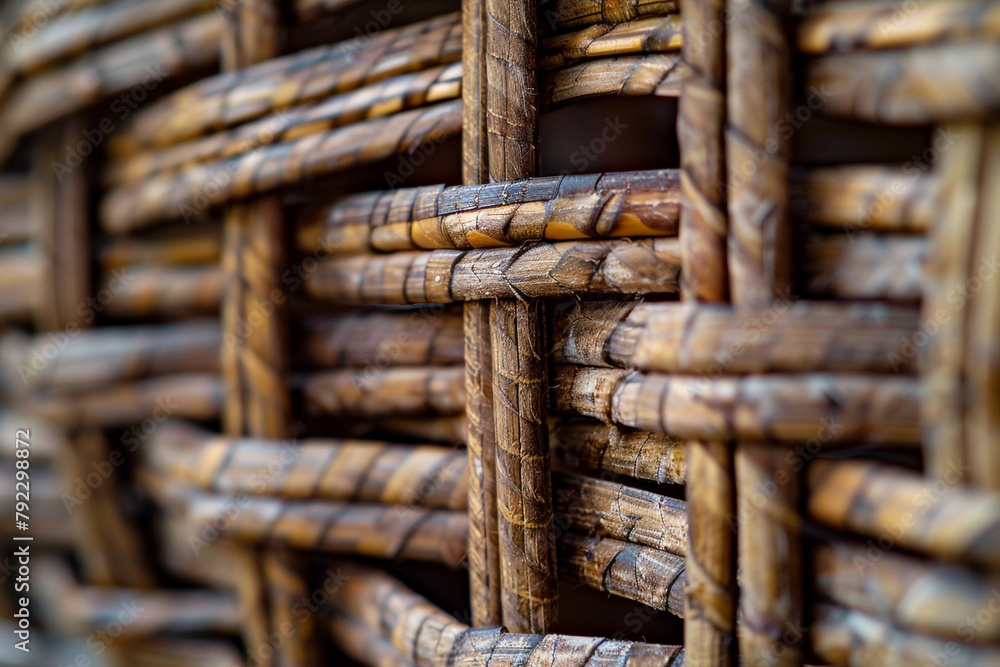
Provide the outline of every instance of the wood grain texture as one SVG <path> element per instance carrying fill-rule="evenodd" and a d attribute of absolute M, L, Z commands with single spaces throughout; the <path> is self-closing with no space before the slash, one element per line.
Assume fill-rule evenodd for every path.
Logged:
<path fill-rule="evenodd" d="M 539 102 L 543 110 L 550 111 L 580 100 L 602 96 L 679 97 L 681 92 L 680 55 L 671 53 L 655 53 L 650 55 L 613 57 L 586 61 L 551 71 L 544 76 L 540 82 L 541 94 Z"/>
<path fill-rule="evenodd" d="M 658 0 L 544 0 L 540 3 L 540 17 L 541 27 L 550 31 L 558 31 L 584 28 L 595 25 L 613 25 L 653 16 L 660 16 L 677 12 L 678 6 L 677 2 Z"/>
<path fill-rule="evenodd" d="M 390 367 L 372 374 L 365 369 L 338 369 L 297 377 L 293 380 L 296 390 L 301 396 L 306 413 L 358 418 L 371 418 L 393 416 L 445 416 L 462 414 L 465 409 L 465 370 L 460 366 L 426 366 L 422 367 Z"/>
<path fill-rule="evenodd" d="M 677 52 L 681 47 L 681 20 L 677 14 L 665 16 L 640 19 L 615 25 L 607 24 L 594 25 L 577 32 L 553 36 L 544 39 L 539 43 L 538 69 L 554 69 L 587 59 L 647 53 Z"/>

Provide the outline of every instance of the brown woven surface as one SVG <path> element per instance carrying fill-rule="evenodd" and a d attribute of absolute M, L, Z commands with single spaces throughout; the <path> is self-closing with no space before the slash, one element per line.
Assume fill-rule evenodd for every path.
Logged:
<path fill-rule="evenodd" d="M 16 510 L 30 440 L 30 531 L 6 524 L 3 538 L 31 535 L 31 665 L 307 667 L 322 665 L 982 665 L 1000 662 L 1000 625 L 994 617 L 1000 567 L 1000 297 L 1000 131 L 997 126 L 1000 13 L 996 0 L 956 0 L 795 3 L 754 0 L 460 0 L 433 2 L 126 0 L 14 0 L 0 5 L 0 430 L 0 499 Z M 0 605 L 8 637 L 22 600 L 4 593 Z M 144 609 L 131 621 L 118 617 L 131 604 Z"/>

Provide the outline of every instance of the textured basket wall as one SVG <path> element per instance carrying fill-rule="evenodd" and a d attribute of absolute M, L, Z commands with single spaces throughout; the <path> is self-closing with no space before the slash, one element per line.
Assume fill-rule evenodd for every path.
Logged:
<path fill-rule="evenodd" d="M 0 664 L 149 666 L 474 665 L 1000 665 L 1000 40 L 1000 2 L 989 0 L 770 2 L 759 0 L 461 0 L 461 5 L 417 0 L 23 0 L 0 3 L 0 361 L 3 507 L 16 507 L 17 431 L 30 430 L 30 529 L 1 524 L 4 635 L 15 637 L 14 536 L 31 535 L 31 654 L 2 645 Z"/>

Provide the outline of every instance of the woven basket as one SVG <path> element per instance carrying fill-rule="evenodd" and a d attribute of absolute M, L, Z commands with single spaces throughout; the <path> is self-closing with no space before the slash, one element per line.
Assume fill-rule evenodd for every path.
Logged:
<path fill-rule="evenodd" d="M 21 515 L 0 524 L 4 665 L 303 667 L 318 665 L 1000 665 L 1000 0 L 772 0 L 454 0 L 9 0 L 0 5 L 0 390 L 0 496 Z"/>

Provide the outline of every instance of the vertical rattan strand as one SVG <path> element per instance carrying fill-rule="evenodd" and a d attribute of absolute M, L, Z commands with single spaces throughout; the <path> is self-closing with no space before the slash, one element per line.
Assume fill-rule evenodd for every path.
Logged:
<path fill-rule="evenodd" d="M 975 186 L 980 189 L 976 223 L 976 236 L 967 284 L 971 293 L 965 363 L 965 454 L 969 461 L 972 485 L 984 489 L 1000 491 L 1000 372 L 1000 265 L 1000 193 L 996 185 L 1000 180 L 1000 126 L 994 123 L 985 125 L 981 170 Z"/>
<path fill-rule="evenodd" d="M 500 300 L 491 305 L 494 419 L 496 440 L 496 470 L 502 621 L 513 632 L 547 633 L 553 629 L 557 616 L 556 565 L 547 424 L 545 419 L 546 371 L 541 304 L 517 300 Z M 537 154 L 537 3 L 525 1 L 485 0 L 486 110 L 489 174 L 492 182 L 528 178 L 535 174 Z"/>
<path fill-rule="evenodd" d="M 223 418 L 226 434 L 278 438 L 289 435 L 291 414 L 288 387 L 287 300 L 281 289 L 280 277 L 284 267 L 283 203 L 279 194 L 229 206 L 224 215 L 223 269 L 227 278 L 220 312 L 223 326 L 222 371 L 225 400 Z M 312 637 L 296 631 L 277 645 L 270 640 L 283 619 L 278 608 L 283 599 L 269 600 L 269 589 L 288 588 L 281 583 L 293 576 L 292 570 L 271 554 L 249 551 L 241 580 L 240 600 L 247 619 L 246 638 L 249 652 L 258 665 L 290 666 L 303 665 L 302 656 L 309 656 Z M 243 0 L 226 10 L 227 28 L 224 32 L 222 49 L 223 69 L 234 70 L 274 57 L 280 53 L 280 4 L 272 0 Z M 309 631 L 309 627 L 297 626 L 293 629 Z M 272 582 L 270 575 L 280 576 Z M 295 586 L 305 588 L 301 581 Z"/>
<path fill-rule="evenodd" d="M 496 455 L 493 410 L 491 337 L 489 323 L 489 301 L 474 301 L 464 304 L 465 367 L 466 379 L 467 447 L 469 458 L 469 559 L 472 623 L 473 627 L 494 627 L 501 624 L 500 579 L 496 492 Z M 486 130 L 486 110 L 484 0 L 463 0 L 463 132 L 462 137 L 463 183 L 467 185 L 481 184 L 489 181 Z"/>
<path fill-rule="evenodd" d="M 788 172 L 790 141 L 781 124 L 791 104 L 791 65 L 788 23 L 791 1 L 729 0 L 727 8 L 732 20 L 727 31 L 727 118 L 726 153 L 728 209 L 729 213 L 728 264 L 731 297 L 735 308 L 763 309 L 790 296 L 790 227 L 788 217 Z M 802 598 L 803 559 L 798 501 L 800 488 L 795 458 L 766 444 L 738 442 L 735 460 L 737 503 L 740 620 L 739 631 L 740 658 L 750 664 L 801 666 L 803 641 Z"/>
<path fill-rule="evenodd" d="M 50 130 L 39 135 L 39 149 L 33 171 L 32 214 L 40 224 L 36 225 L 38 243 L 43 250 L 45 276 L 42 284 L 30 288 L 42 291 L 45 297 L 38 300 L 35 312 L 35 326 L 39 331 L 73 330 L 93 325 L 80 314 L 94 309 L 85 306 L 91 290 L 91 275 L 89 259 L 89 180 L 86 168 L 95 162 L 86 160 L 74 167 L 66 163 L 67 146 L 75 146 L 86 127 L 81 116 L 77 115 L 59 122 Z"/>
<path fill-rule="evenodd" d="M 678 133 L 681 150 L 681 182 L 684 195 L 680 224 L 682 300 L 720 302 L 728 300 L 725 146 L 725 24 L 723 20 L 724 0 L 683 0 L 682 7 L 684 76 L 679 104 Z M 685 446 L 688 463 L 686 489 L 689 520 L 684 635 L 687 662 L 696 667 L 726 666 L 733 663 L 735 646 L 735 487 L 732 443 L 691 441 Z"/>
<path fill-rule="evenodd" d="M 923 348 L 926 369 L 921 414 L 926 473 L 931 478 L 945 480 L 950 484 L 966 484 L 970 478 L 962 416 L 964 408 L 962 366 L 967 347 L 966 314 L 970 305 L 964 302 L 958 313 L 953 300 L 966 284 L 971 267 L 979 193 L 977 188 L 984 136 L 980 123 L 964 123 L 938 133 L 934 142 L 945 139 L 947 133 L 954 132 L 955 140 L 942 155 L 940 166 L 941 192 L 939 209 L 930 232 L 926 287 L 921 316 L 925 323 L 935 323 L 937 329 Z"/>

